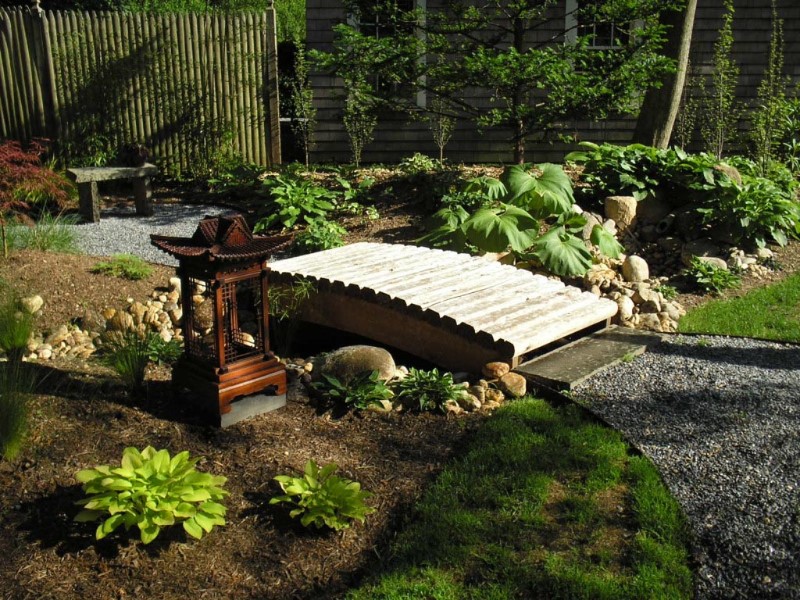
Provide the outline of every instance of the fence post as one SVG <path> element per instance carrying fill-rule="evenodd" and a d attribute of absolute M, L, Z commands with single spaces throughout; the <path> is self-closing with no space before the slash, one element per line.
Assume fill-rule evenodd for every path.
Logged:
<path fill-rule="evenodd" d="M 266 78 L 268 94 L 268 102 L 269 120 L 268 127 L 270 147 L 270 166 L 281 164 L 281 149 L 279 103 L 278 89 L 279 85 L 278 76 L 277 45 L 277 37 L 275 11 L 273 0 L 269 0 L 267 10 L 266 47 L 267 53 Z"/>
<path fill-rule="evenodd" d="M 41 84 L 43 107 L 44 131 L 49 139 L 58 139 L 60 131 L 60 121 L 57 104 L 55 85 L 55 75 L 46 13 L 40 6 L 40 0 L 33 0 L 33 7 L 32 14 L 34 21 L 33 33 L 35 46 L 34 51 Z"/>

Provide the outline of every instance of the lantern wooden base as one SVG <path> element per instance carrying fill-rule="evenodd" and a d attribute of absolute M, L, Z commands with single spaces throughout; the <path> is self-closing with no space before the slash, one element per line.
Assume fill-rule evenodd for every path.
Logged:
<path fill-rule="evenodd" d="M 182 357 L 174 367 L 172 377 L 175 388 L 188 388 L 198 396 L 192 400 L 197 400 L 209 419 L 217 426 L 224 426 L 231 423 L 231 419 L 224 419 L 223 416 L 231 412 L 231 405 L 235 399 L 260 393 L 271 388 L 274 396 L 286 396 L 286 374 L 285 367 L 275 359 L 258 356 L 229 364 L 223 369 L 200 364 Z M 273 402 L 267 402 L 262 413 L 279 407 Z M 255 414 L 251 409 L 248 416 Z"/>

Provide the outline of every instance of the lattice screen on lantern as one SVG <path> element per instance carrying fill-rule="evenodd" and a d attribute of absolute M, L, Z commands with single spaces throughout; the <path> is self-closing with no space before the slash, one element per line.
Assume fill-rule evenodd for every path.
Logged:
<path fill-rule="evenodd" d="M 186 346 L 189 354 L 196 357 L 215 361 L 217 356 L 214 328 L 214 294 L 212 286 L 213 281 L 194 278 L 189 277 L 188 281 L 191 294 L 191 300 L 188 304 L 190 314 L 183 320 L 187 326 L 184 334 Z"/>
<path fill-rule="evenodd" d="M 261 294 L 261 282 L 259 276 L 232 283 L 226 283 L 222 285 L 224 334 L 225 340 L 225 362 L 230 362 L 261 351 L 263 338 L 262 327 L 263 320 Z"/>

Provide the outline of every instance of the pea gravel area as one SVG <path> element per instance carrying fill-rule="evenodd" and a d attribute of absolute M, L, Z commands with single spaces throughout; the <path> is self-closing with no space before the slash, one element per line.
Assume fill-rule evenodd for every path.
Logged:
<path fill-rule="evenodd" d="M 739 338 L 667 335 L 661 343 L 633 361 L 605 370 L 574 389 L 574 398 L 621 432 L 658 467 L 666 483 L 684 509 L 693 535 L 693 558 L 696 564 L 696 597 L 701 598 L 800 598 L 800 490 L 800 346 Z"/>
<path fill-rule="evenodd" d="M 79 249 L 86 254 L 94 256 L 110 256 L 114 254 L 133 254 L 153 263 L 173 266 L 177 266 L 177 260 L 150 244 L 150 234 L 173 236 L 190 237 L 196 230 L 199 220 L 208 215 L 234 214 L 236 211 L 217 206 L 179 203 L 153 203 L 153 216 L 138 216 L 131 204 L 102 209 L 100 221 L 95 223 L 81 223 L 69 226 L 75 230 Z"/>

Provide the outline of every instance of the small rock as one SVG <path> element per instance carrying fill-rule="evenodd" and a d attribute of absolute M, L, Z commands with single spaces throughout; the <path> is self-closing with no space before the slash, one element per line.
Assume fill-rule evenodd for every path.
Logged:
<path fill-rule="evenodd" d="M 629 320 L 632 318 L 635 304 L 632 298 L 624 295 L 621 295 L 616 301 L 618 308 L 618 315 L 620 320 L 623 321 Z"/>
<path fill-rule="evenodd" d="M 447 413 L 452 414 L 459 415 L 464 413 L 464 409 L 455 401 L 452 400 L 445 403 L 444 407 Z"/>
<path fill-rule="evenodd" d="M 35 315 L 42 307 L 44 303 L 44 301 L 41 296 L 37 295 L 21 298 L 19 301 L 20 308 L 27 313 L 31 315 Z"/>
<path fill-rule="evenodd" d="M 105 308 L 101 313 L 104 319 L 108 320 L 112 319 L 115 315 L 117 311 L 113 308 Z"/>
<path fill-rule="evenodd" d="M 465 392 L 457 398 L 458 405 L 462 408 L 467 411 L 473 411 L 481 409 L 482 404 L 478 398 L 467 392 Z"/>
<path fill-rule="evenodd" d="M 729 270 L 728 263 L 723 259 L 718 257 L 710 256 L 697 256 L 696 259 L 704 263 L 709 264 L 719 269 L 725 270 Z"/>
<path fill-rule="evenodd" d="M 488 388 L 485 392 L 485 401 L 500 404 L 505 401 L 505 396 L 502 391 L 494 388 Z"/>
<path fill-rule="evenodd" d="M 510 372 L 510 366 L 506 363 L 497 361 L 488 363 L 482 368 L 482 374 L 489 379 L 499 379 Z"/>
<path fill-rule="evenodd" d="M 639 314 L 637 326 L 642 329 L 658 332 L 662 332 L 663 331 L 660 318 L 659 318 L 658 314 L 652 313 L 648 313 L 646 314 Z"/>
<path fill-rule="evenodd" d="M 473 385 L 468 388 L 467 391 L 483 403 L 485 401 L 486 393 L 486 389 L 480 385 Z"/>
<path fill-rule="evenodd" d="M 177 291 L 180 295 L 181 289 L 181 279 L 178 277 L 171 277 L 168 282 L 169 290 L 172 291 Z"/>
<path fill-rule="evenodd" d="M 758 248 L 755 253 L 755 257 L 756 257 L 758 261 L 767 261 L 771 260 L 774 256 L 773 251 L 766 247 L 764 248 Z"/>
<path fill-rule="evenodd" d="M 498 383 L 499 389 L 509 396 L 517 398 L 524 396 L 527 391 L 527 383 L 524 377 L 516 373 L 508 373 L 501 377 Z"/>
<path fill-rule="evenodd" d="M 45 347 L 41 347 L 37 350 L 36 355 L 40 360 L 47 360 L 51 359 L 53 355 L 53 351 L 49 348 Z"/>
<path fill-rule="evenodd" d="M 690 266 L 693 257 L 700 257 L 719 256 L 721 250 L 717 243 L 708 238 L 700 238 L 686 243 L 681 252 L 681 260 L 685 266 Z"/>
<path fill-rule="evenodd" d="M 649 267 L 646 261 L 642 258 L 634 255 L 630 255 L 624 260 L 622 267 L 622 273 L 625 280 L 629 282 L 640 282 L 649 279 Z"/>
<path fill-rule="evenodd" d="M 386 399 L 382 399 L 379 404 L 370 404 L 367 409 L 374 412 L 385 413 L 391 412 L 394 408 L 393 404 L 390 400 Z"/>

